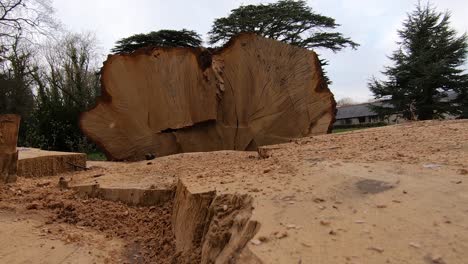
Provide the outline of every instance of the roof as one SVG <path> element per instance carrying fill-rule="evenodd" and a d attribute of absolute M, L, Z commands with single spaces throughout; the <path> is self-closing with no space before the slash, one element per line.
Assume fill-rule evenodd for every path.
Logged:
<path fill-rule="evenodd" d="M 378 114 L 377 113 L 371 110 L 369 106 L 372 104 L 370 103 L 362 103 L 364 104 L 351 105 L 338 107 L 337 110 L 336 120 L 342 119 L 353 118 L 368 116 L 375 116 Z"/>
<path fill-rule="evenodd" d="M 361 117 L 370 116 L 377 116 L 378 114 L 370 109 L 370 105 L 380 106 L 384 106 L 389 108 L 393 108 L 392 105 L 384 101 L 377 101 L 377 102 L 357 104 L 355 105 L 350 105 L 338 107 L 337 110 L 336 120 Z M 456 99 L 458 95 L 455 91 L 444 91 L 446 96 L 440 99 L 441 102 L 448 102 L 452 101 Z"/>
<path fill-rule="evenodd" d="M 451 91 L 446 91 L 445 93 L 446 97 L 441 98 L 440 101 L 443 102 L 448 102 L 456 100 L 457 96 L 458 98 L 458 93 L 454 91 L 453 91 L 449 90 Z"/>

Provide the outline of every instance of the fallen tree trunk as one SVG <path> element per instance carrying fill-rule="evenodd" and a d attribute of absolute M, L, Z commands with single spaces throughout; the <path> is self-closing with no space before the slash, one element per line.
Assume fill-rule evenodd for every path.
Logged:
<path fill-rule="evenodd" d="M 293 138 L 329 132 L 335 116 L 335 101 L 324 80 L 317 56 L 314 52 L 251 34 L 243 34 L 234 38 L 223 48 L 213 52 L 200 48 L 147 48 L 133 53 L 109 56 L 102 70 L 102 94 L 94 108 L 82 114 L 80 124 L 82 131 L 102 148 L 110 160 L 140 160 L 151 154 L 161 156 L 183 152 L 209 151 L 230 149 L 235 150 L 256 150 L 258 146 L 286 142 Z"/>
<path fill-rule="evenodd" d="M 20 116 L 16 115 L 0 115 L 0 183 L 8 183 L 16 181 L 17 163 L 18 157 L 18 153 L 16 149 L 19 128 L 20 120 Z"/>

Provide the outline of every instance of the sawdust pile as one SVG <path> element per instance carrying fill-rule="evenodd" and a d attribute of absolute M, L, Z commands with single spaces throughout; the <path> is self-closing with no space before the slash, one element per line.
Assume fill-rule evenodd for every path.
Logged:
<path fill-rule="evenodd" d="M 127 242 L 126 247 L 125 263 L 172 263 L 175 256 L 175 245 L 171 225 L 172 202 L 160 206 L 146 207 L 130 207 L 122 203 L 106 201 L 95 199 L 77 199 L 73 191 L 69 190 L 61 190 L 55 186 L 56 183 L 49 180 L 28 180 L 20 179 L 20 185 L 0 186 L 0 209 L 4 210 L 21 211 L 25 210 L 37 212 L 45 215 L 50 220 L 46 223 L 51 229 L 56 225 L 64 223 L 85 229 L 92 229 L 104 233 L 108 238 L 118 237 Z"/>

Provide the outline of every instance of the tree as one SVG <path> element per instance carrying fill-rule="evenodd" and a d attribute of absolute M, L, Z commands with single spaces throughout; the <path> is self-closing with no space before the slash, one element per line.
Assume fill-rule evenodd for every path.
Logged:
<path fill-rule="evenodd" d="M 337 106 L 344 106 L 355 105 L 356 103 L 353 99 L 349 97 L 344 97 L 346 98 L 343 98 L 337 101 Z"/>
<path fill-rule="evenodd" d="M 21 116 L 21 128 L 24 128 L 31 116 L 35 106 L 33 90 L 34 86 L 34 81 L 31 74 L 36 70 L 32 51 L 31 47 L 23 42 L 21 38 L 17 37 L 12 44 L 7 54 L 4 54 L 4 61 L 0 63 L 0 114 L 16 114 Z M 20 144 L 24 143 L 21 139 L 25 136 L 25 129 L 21 129 L 19 134 Z"/>
<path fill-rule="evenodd" d="M 0 0 L 0 46 L 7 46 L 19 36 L 23 37 L 29 41 L 33 40 L 37 34 L 45 35 L 58 27 L 58 24 L 53 17 L 54 10 L 53 9 L 51 0 Z"/>
<path fill-rule="evenodd" d="M 409 14 L 403 24 L 403 28 L 397 32 L 401 40 L 396 43 L 400 46 L 389 56 L 395 65 L 387 67 L 382 73 L 386 76 L 387 80 L 377 80 L 374 76 L 368 84 L 376 99 L 386 99 L 392 107 L 380 107 L 374 106 L 374 110 L 384 115 L 397 112 L 404 117 L 410 119 L 416 118 L 422 120 L 442 117 L 446 114 L 452 114 L 463 117 L 467 117 L 468 95 L 468 76 L 460 67 L 464 65 L 468 51 L 467 34 L 457 36 L 457 32 L 450 26 L 450 12 L 441 13 L 429 5 L 417 4 L 415 11 Z M 456 100 L 446 100 L 449 92 L 455 92 L 457 96 Z"/>
<path fill-rule="evenodd" d="M 33 75 L 37 88 L 36 108 L 34 112 L 34 117 L 29 125 L 26 142 L 30 145 L 53 150 L 80 151 L 88 151 L 95 146 L 88 144 L 86 139 L 80 132 L 78 125 L 79 114 L 94 105 L 95 98 L 100 92 L 98 68 L 98 56 L 96 50 L 96 41 L 92 34 L 82 34 L 68 34 L 56 41 L 49 42 L 44 52 L 43 64 Z"/>
<path fill-rule="evenodd" d="M 96 42 L 94 36 L 90 34 L 73 34 L 57 35 L 55 31 L 58 26 L 53 17 L 52 1 L 48 0 L 0 0 L 0 113 L 14 113 L 22 115 L 19 139 L 19 144 L 25 146 L 32 146 L 47 149 L 71 151 L 87 151 L 93 147 L 80 132 L 78 125 L 78 115 L 93 105 L 95 98 L 100 92 L 98 65 L 99 56 L 96 51 Z"/>
<path fill-rule="evenodd" d="M 197 47 L 201 45 L 202 41 L 200 35 L 194 31 L 185 29 L 181 30 L 165 30 L 155 31 L 145 34 L 136 34 L 126 38 L 117 41 L 115 46 L 112 50 L 112 52 L 117 53 L 130 53 L 140 48 L 151 46 L 166 47 Z"/>
<path fill-rule="evenodd" d="M 47 62 L 47 74 L 46 80 L 50 88 L 60 94 L 61 102 L 66 107 L 85 109 L 94 104 L 94 99 L 99 93 L 98 57 L 96 40 L 94 35 L 90 33 L 84 33 L 80 34 L 74 33 L 69 33 L 56 43 L 50 43 L 45 52 L 45 58 Z"/>
<path fill-rule="evenodd" d="M 35 58 L 36 57 L 39 40 L 53 36 L 52 32 L 60 26 L 54 19 L 53 16 L 54 11 L 50 0 L 0 0 L 0 113 L 13 113 L 21 115 L 21 128 L 19 134 L 19 144 L 24 144 L 24 137 L 28 134 L 27 128 L 35 110 L 35 100 L 33 92 L 35 85 L 33 74 L 37 69 Z"/>
<path fill-rule="evenodd" d="M 8 57 L 12 59 L 12 67 L 7 71 L 0 74 L 0 114 L 18 114 L 25 118 L 27 118 L 32 110 L 34 102 L 31 81 L 30 83 L 28 64 L 32 54 L 21 51 L 14 50 L 16 52 Z"/>
<path fill-rule="evenodd" d="M 242 32 L 252 32 L 268 38 L 275 39 L 293 45 L 309 49 L 322 48 L 328 49 L 336 52 L 346 47 L 350 47 L 355 49 L 360 45 L 350 39 L 345 37 L 340 32 L 327 32 L 327 30 L 333 30 L 339 26 L 333 18 L 321 15 L 316 13 L 307 5 L 306 1 L 281 0 L 275 3 L 243 6 L 232 10 L 228 17 L 220 18 L 216 19 L 209 34 L 209 42 L 211 45 L 222 44 L 226 42 L 232 37 Z M 328 65 L 328 61 L 321 59 L 320 62 L 322 67 Z M 328 84 L 331 83 L 324 70 L 323 74 Z"/>
<path fill-rule="evenodd" d="M 281 0 L 275 3 L 243 6 L 233 9 L 228 17 L 219 18 L 215 20 L 209 35 L 209 43 L 213 45 L 227 42 L 232 37 L 242 32 L 252 32 L 268 38 L 275 39 L 290 44 L 310 49 L 315 48 L 324 48 L 329 49 L 335 52 L 347 47 L 357 48 L 359 45 L 338 32 L 326 32 L 326 30 L 332 30 L 339 26 L 333 18 L 321 15 L 314 12 L 311 8 L 307 6 L 306 1 Z"/>
<path fill-rule="evenodd" d="M 41 35 L 48 33 L 51 29 L 55 29 L 58 25 L 52 17 L 53 11 L 51 0 L 0 0 L 0 104 L 0 113 L 14 113 L 22 116 L 22 123 L 26 121 L 33 108 L 34 100 L 32 90 L 33 86 L 31 74 L 34 70 L 33 63 L 33 54 L 31 45 L 34 41 L 38 34 Z"/>

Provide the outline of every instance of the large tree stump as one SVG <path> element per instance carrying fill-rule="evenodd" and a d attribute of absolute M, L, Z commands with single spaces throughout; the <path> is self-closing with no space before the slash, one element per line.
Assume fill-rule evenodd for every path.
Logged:
<path fill-rule="evenodd" d="M 0 183 L 8 183 L 16 181 L 17 162 L 18 158 L 18 153 L 16 149 L 19 128 L 20 120 L 20 116 L 16 115 L 0 115 Z"/>
<path fill-rule="evenodd" d="M 286 142 L 294 138 L 329 132 L 335 116 L 335 101 L 324 80 L 318 57 L 314 52 L 251 34 L 243 34 L 234 38 L 222 49 L 212 52 L 202 48 L 150 48 L 127 54 L 109 56 L 102 70 L 102 95 L 93 109 L 82 114 L 80 122 L 82 131 L 100 146 L 111 160 L 142 160 L 148 153 L 160 156 L 183 152 L 209 151 L 230 149 L 235 150 L 256 150 L 258 146 Z"/>

